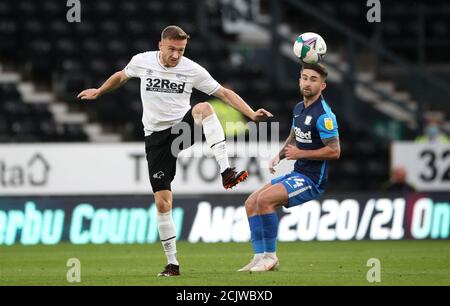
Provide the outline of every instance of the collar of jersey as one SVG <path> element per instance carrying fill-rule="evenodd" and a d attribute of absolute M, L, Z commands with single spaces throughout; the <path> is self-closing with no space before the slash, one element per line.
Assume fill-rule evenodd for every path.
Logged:
<path fill-rule="evenodd" d="M 157 64 L 158 62 L 159 66 L 163 68 L 164 70 L 169 71 L 169 68 L 175 68 L 176 66 L 174 67 L 166 67 L 160 62 L 160 58 L 159 55 L 160 55 L 160 51 L 157 51 L 156 55 L 157 59 Z M 179 65 L 180 64 L 179 62 L 177 66 Z"/>
<path fill-rule="evenodd" d="M 307 107 L 306 106 L 303 99 L 303 102 L 302 100 L 303 106 L 304 109 L 309 109 L 309 108 L 314 106 L 314 105 L 320 101 L 324 101 L 324 100 L 322 95 L 320 95 L 314 102 Z"/>
<path fill-rule="evenodd" d="M 169 69 L 165 67 L 160 61 L 160 56 L 159 58 L 160 52 L 161 51 L 157 51 L 156 55 L 157 59 L 156 57 L 157 62 L 161 68 L 162 67 L 164 70 L 168 70 Z"/>

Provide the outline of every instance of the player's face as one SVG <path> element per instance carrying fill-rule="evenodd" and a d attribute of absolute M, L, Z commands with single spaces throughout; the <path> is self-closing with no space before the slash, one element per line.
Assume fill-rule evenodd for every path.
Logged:
<path fill-rule="evenodd" d="M 161 53 L 161 60 L 163 65 L 167 67 L 174 67 L 178 64 L 182 57 L 184 53 L 187 44 L 187 40 L 164 39 L 159 42 L 159 49 Z"/>
<path fill-rule="evenodd" d="M 300 81 L 299 79 L 300 90 L 303 96 L 303 97 L 307 98 L 309 97 L 313 97 L 319 94 L 324 89 L 326 85 L 323 79 L 319 73 L 313 70 L 309 69 L 305 69 L 301 72 Z"/>

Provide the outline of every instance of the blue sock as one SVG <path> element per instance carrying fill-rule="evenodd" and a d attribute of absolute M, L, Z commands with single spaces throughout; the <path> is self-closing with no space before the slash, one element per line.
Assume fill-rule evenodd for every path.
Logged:
<path fill-rule="evenodd" d="M 263 231 L 264 251 L 267 252 L 272 252 L 270 253 L 276 252 L 276 246 L 278 230 L 278 217 L 276 213 L 272 213 L 263 215 L 260 216 L 262 221 Z"/>
<path fill-rule="evenodd" d="M 253 247 L 254 253 L 256 254 L 260 254 L 264 253 L 264 249 L 263 230 L 263 226 L 261 216 L 257 215 L 249 218 L 248 219 L 250 227 L 251 235 L 251 239 Z"/>

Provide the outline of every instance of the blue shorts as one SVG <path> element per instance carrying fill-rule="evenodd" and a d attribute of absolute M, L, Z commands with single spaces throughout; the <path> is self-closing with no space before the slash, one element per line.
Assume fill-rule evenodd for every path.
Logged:
<path fill-rule="evenodd" d="M 319 197 L 324 191 L 308 177 L 300 173 L 294 171 L 290 173 L 271 180 L 272 185 L 279 183 L 283 184 L 288 193 L 288 203 L 285 207 L 291 207 L 299 205 L 315 199 Z"/>

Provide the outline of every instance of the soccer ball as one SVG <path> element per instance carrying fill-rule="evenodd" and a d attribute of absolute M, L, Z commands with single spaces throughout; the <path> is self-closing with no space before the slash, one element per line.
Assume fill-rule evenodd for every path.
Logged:
<path fill-rule="evenodd" d="M 325 42 L 323 38 L 319 35 L 315 33 L 311 32 L 307 32 L 302 34 L 298 36 L 294 44 L 293 48 L 294 54 L 304 62 L 306 63 L 313 64 L 317 63 L 323 58 L 327 51 L 327 47 Z"/>

